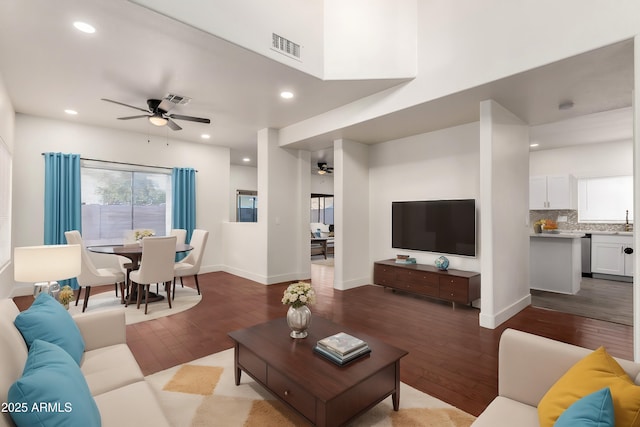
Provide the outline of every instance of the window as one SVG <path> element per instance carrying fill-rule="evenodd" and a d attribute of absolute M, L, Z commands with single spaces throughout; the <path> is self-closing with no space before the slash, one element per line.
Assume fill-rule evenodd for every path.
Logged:
<path fill-rule="evenodd" d="M 11 163 L 11 156 L 1 137 L 0 138 L 0 269 L 6 265 L 11 260 Z"/>
<path fill-rule="evenodd" d="M 129 231 L 136 229 L 153 229 L 156 235 L 167 235 L 171 226 L 171 174 L 145 170 L 123 170 L 121 165 L 113 164 L 94 166 L 87 166 L 88 162 L 84 162 L 81 169 L 82 205 L 82 230 L 83 240 L 88 244 L 121 244 Z"/>
<path fill-rule="evenodd" d="M 241 190 L 236 190 L 236 222 L 257 222 L 257 191 Z"/>
<path fill-rule="evenodd" d="M 619 176 L 613 177 L 584 178 L 578 180 L 578 222 L 594 222 L 617 223 L 626 222 L 627 212 L 630 224 L 633 219 L 633 176 Z"/>
<path fill-rule="evenodd" d="M 333 195 L 315 194 L 311 194 L 311 218 L 310 222 L 316 222 L 329 225 L 334 223 L 334 211 L 333 204 L 334 200 Z"/>

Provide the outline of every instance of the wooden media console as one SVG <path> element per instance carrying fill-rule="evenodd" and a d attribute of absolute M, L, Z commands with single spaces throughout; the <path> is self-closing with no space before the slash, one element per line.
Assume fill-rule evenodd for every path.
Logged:
<path fill-rule="evenodd" d="M 399 264 L 393 259 L 374 262 L 374 284 L 412 293 L 449 301 L 456 303 L 470 304 L 480 297 L 480 273 L 453 269 L 445 270 L 440 270 L 432 266 L 421 264 Z"/>

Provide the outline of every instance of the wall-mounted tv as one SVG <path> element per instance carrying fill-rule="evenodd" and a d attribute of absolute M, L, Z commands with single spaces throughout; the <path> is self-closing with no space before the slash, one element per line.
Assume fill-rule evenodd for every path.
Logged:
<path fill-rule="evenodd" d="M 392 202 L 392 247 L 396 248 L 468 256 L 476 256 L 476 208 L 474 199 L 456 200 L 402 201 Z"/>

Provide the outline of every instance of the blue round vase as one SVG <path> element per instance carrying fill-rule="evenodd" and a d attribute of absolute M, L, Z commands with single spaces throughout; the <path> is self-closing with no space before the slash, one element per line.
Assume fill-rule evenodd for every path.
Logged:
<path fill-rule="evenodd" d="M 435 260 L 435 266 L 440 270 L 447 270 L 449 265 L 449 261 L 445 256 L 441 256 Z"/>

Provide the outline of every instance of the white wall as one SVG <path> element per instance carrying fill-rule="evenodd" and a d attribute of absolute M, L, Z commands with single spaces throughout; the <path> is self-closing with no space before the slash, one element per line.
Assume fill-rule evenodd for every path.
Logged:
<path fill-rule="evenodd" d="M 335 188 L 334 197 L 334 216 L 336 231 L 334 247 L 335 253 L 334 288 L 344 290 L 370 283 L 372 278 L 372 263 L 370 259 L 371 244 L 369 199 L 370 195 L 369 180 L 369 146 L 348 140 L 336 140 L 334 144 L 334 184 Z"/>
<path fill-rule="evenodd" d="M 528 126 L 517 117 L 494 101 L 485 101 L 480 104 L 480 156 L 481 214 L 480 219 L 482 239 L 481 244 L 482 264 L 480 325 L 489 328 L 495 328 L 530 304 L 529 283 L 529 206 L 528 193 L 529 173 L 528 169 L 529 149 Z"/>
<path fill-rule="evenodd" d="M 268 2 L 261 0 L 244 0 L 237 2 L 218 0 L 184 0 L 177 2 L 170 0 L 133 0 L 137 3 L 209 33 L 289 66 L 319 77 L 323 75 L 323 0 L 306 0 L 302 2 L 294 0 L 272 0 Z M 271 49 L 272 32 L 301 45 L 301 60 L 292 59 Z"/>
<path fill-rule="evenodd" d="M 43 244 L 44 216 L 44 163 L 42 153 L 51 151 L 70 153 L 79 153 L 83 157 L 113 161 L 139 163 L 152 166 L 175 167 L 193 167 L 199 171 L 196 176 L 197 194 L 196 209 L 197 227 L 208 230 L 210 234 L 202 265 L 202 272 L 220 270 L 223 259 L 223 248 L 221 244 L 221 223 L 228 218 L 229 164 L 229 149 L 210 145 L 190 143 L 173 139 L 153 138 L 148 142 L 148 135 L 120 131 L 19 114 L 16 118 L 14 165 L 13 229 L 15 246 L 27 246 Z M 110 263 L 114 257 L 106 256 L 96 261 Z"/>
<path fill-rule="evenodd" d="M 530 176 L 562 174 L 572 174 L 578 178 L 629 175 L 633 175 L 633 141 L 616 141 L 567 147 L 547 150 L 530 151 Z"/>
<path fill-rule="evenodd" d="M 603 2 L 598 0 L 543 0 L 539 1 L 521 0 L 435 0 L 418 2 L 417 16 L 418 24 L 418 70 L 416 78 L 407 83 L 367 97 L 304 121 L 280 129 L 280 142 L 282 146 L 326 133 L 433 100 L 601 47 L 635 37 L 640 27 L 640 1 Z"/>
<path fill-rule="evenodd" d="M 252 271 L 256 273 L 254 280 L 264 284 L 270 284 L 306 278 L 310 276 L 309 256 L 310 258 L 309 229 L 310 152 L 283 149 L 278 146 L 278 131 L 273 129 L 263 129 L 258 132 L 258 220 L 255 237 L 239 242 L 228 242 L 237 248 L 252 245 L 256 249 L 250 249 L 247 253 L 257 255 L 256 259 L 241 259 L 242 251 L 238 251 L 240 264 L 228 264 L 229 271 Z M 225 230 L 229 231 L 228 239 L 236 239 L 233 233 L 239 228 L 225 225 Z M 242 227 L 243 233 L 248 228 Z"/>
<path fill-rule="evenodd" d="M 371 254 L 370 263 L 380 260 L 394 258 L 398 252 L 410 254 L 420 263 L 431 265 L 441 254 L 436 253 L 394 249 L 391 245 L 391 201 L 449 199 L 476 199 L 478 208 L 480 196 L 479 123 L 464 125 L 378 144 L 370 147 L 370 218 Z M 480 271 L 480 253 L 476 258 L 447 255 L 451 268 L 473 271 Z M 477 226 L 479 230 L 480 223 L 478 217 Z M 480 250 L 480 240 L 476 248 Z"/>
<path fill-rule="evenodd" d="M 333 175 L 327 174 L 323 175 L 313 174 L 310 180 L 310 193 L 323 194 L 334 194 L 334 180 Z"/>
<path fill-rule="evenodd" d="M 417 0 L 350 0 L 346 2 L 342 0 L 324 0 L 324 71 L 323 78 L 328 80 L 355 79 L 394 78 L 415 77 L 417 70 Z"/>
<path fill-rule="evenodd" d="M 6 87 L 0 77 L 0 135 L 10 154 L 14 152 L 14 129 L 15 115 L 13 107 L 6 90 Z M 4 266 L 0 266 L 0 298 L 9 297 L 13 288 L 13 265 L 10 263 Z M 15 169 L 15 160 L 13 168 Z M 3 245 L 8 242 L 2 242 Z M 15 238 L 14 232 L 12 237 Z M 15 215 L 13 219 L 15 222 Z"/>
<path fill-rule="evenodd" d="M 417 0 L 353 0 L 346 2 L 339 0 L 307 0 L 303 2 L 292 0 L 244 0 L 240 2 L 184 0 L 180 2 L 165 0 L 133 0 L 137 3 L 274 60 L 317 77 L 328 80 L 413 77 L 416 73 L 417 22 L 416 18 Z M 271 40 L 274 33 L 300 45 L 300 59 L 293 59 L 271 49 Z"/>
<path fill-rule="evenodd" d="M 234 222 L 237 220 L 236 215 L 236 191 L 238 190 L 257 191 L 257 168 L 248 166 L 231 165 L 230 170 L 229 205 L 229 221 Z"/>

